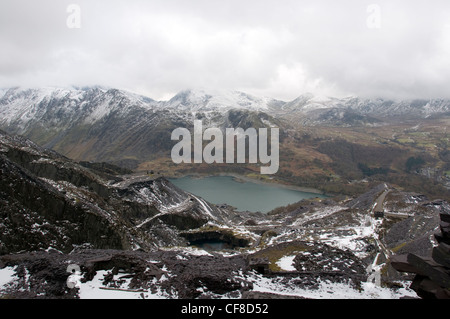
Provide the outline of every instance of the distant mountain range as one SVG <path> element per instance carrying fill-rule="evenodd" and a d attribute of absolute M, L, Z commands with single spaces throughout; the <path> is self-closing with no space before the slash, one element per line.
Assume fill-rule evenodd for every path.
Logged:
<path fill-rule="evenodd" d="M 10 133 L 23 135 L 46 147 L 54 149 L 76 160 L 107 161 L 121 161 L 121 164 L 132 163 L 157 156 L 171 149 L 170 131 L 178 127 L 192 128 L 193 119 L 202 119 L 205 126 L 254 128 L 275 126 L 285 128 L 295 125 L 315 126 L 319 125 L 332 126 L 349 126 L 382 125 L 385 121 L 426 118 L 450 113 L 450 100 L 439 99 L 428 100 L 395 101 L 379 99 L 363 99 L 356 97 L 339 98 L 317 97 L 310 94 L 305 94 L 290 102 L 253 96 L 239 91 L 223 91 L 213 92 L 186 90 L 179 93 L 167 101 L 157 101 L 151 98 L 116 89 L 107 89 L 99 87 L 86 87 L 84 88 L 13 88 L 0 90 L 0 128 Z"/>

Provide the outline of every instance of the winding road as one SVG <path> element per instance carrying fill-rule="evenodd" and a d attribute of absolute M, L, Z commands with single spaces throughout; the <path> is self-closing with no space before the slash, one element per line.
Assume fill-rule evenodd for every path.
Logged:
<path fill-rule="evenodd" d="M 387 185 L 385 185 L 386 189 L 384 191 L 376 200 L 370 213 L 372 219 L 374 223 L 373 234 L 373 238 L 374 238 L 379 251 L 376 255 L 373 262 L 368 266 L 367 271 L 370 274 L 368 278 L 368 282 L 374 282 L 376 286 L 381 286 L 381 272 L 382 264 L 377 263 L 382 253 L 387 260 L 392 254 L 390 250 L 386 248 L 379 238 L 379 234 L 377 230 L 378 223 L 376 222 L 375 217 L 375 213 L 384 213 L 384 202 L 387 195 L 390 191 Z"/>

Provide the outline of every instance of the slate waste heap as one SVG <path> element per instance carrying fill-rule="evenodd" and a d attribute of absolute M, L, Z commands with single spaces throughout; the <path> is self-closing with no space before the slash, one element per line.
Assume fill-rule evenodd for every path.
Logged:
<path fill-rule="evenodd" d="M 391 257 L 391 264 L 397 271 L 415 274 L 414 278 L 410 287 L 417 293 L 420 298 L 427 299 L 450 299 L 450 209 L 441 202 L 435 202 L 440 209 L 440 220 L 439 229 L 441 230 L 434 235 L 438 245 L 432 249 L 431 257 L 420 257 L 411 253 L 403 255 L 396 255 Z"/>

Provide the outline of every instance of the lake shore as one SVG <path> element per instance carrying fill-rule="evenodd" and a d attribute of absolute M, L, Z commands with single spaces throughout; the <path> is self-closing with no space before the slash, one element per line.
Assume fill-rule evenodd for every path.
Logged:
<path fill-rule="evenodd" d="M 207 174 L 202 174 L 194 173 L 185 175 L 184 177 L 188 177 L 187 176 L 200 179 L 205 178 L 219 176 L 226 176 L 231 177 L 237 182 L 246 182 L 263 185 L 271 186 L 276 187 L 308 193 L 316 194 L 320 195 L 329 196 L 322 191 L 312 188 L 304 187 L 293 185 L 281 183 L 275 180 L 272 182 L 262 180 L 257 178 L 253 178 L 248 176 L 234 173 L 226 172 L 227 173 Z M 178 176 L 173 178 L 179 178 Z"/>

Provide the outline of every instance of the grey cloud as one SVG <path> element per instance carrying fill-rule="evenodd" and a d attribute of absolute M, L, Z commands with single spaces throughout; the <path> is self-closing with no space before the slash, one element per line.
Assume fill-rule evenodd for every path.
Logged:
<path fill-rule="evenodd" d="M 375 96 L 408 98 L 423 97 L 448 97 L 446 86 L 450 79 L 450 65 L 448 57 L 450 52 L 450 5 L 445 1 L 433 1 L 433 6 L 423 1 L 297 1 L 252 0 L 240 1 L 185 0 L 159 1 L 83 0 L 79 1 L 43 0 L 30 1 L 16 0 L 3 0 L 0 4 L 0 86 L 23 85 L 90 85 L 95 84 L 129 89 L 159 99 L 186 88 L 206 87 L 242 90 L 285 100 L 293 99 L 306 91 L 321 94 Z M 81 7 L 81 29 L 69 29 L 66 24 L 67 6 L 73 2 Z M 367 27 L 368 7 L 373 2 L 381 8 L 381 29 L 371 29 Z"/>

